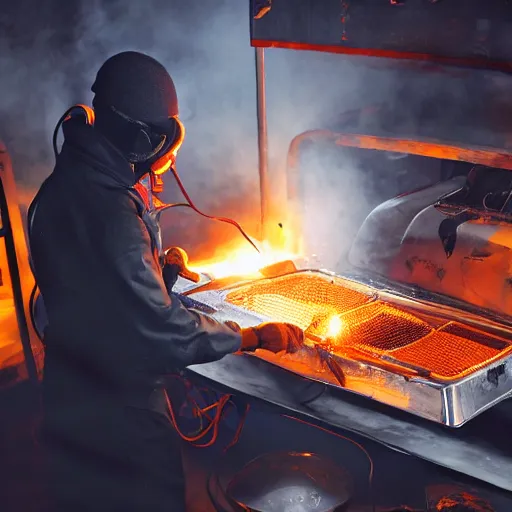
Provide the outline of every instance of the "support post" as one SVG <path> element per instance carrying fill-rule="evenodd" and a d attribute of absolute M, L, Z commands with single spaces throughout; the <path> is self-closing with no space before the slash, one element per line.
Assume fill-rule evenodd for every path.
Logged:
<path fill-rule="evenodd" d="M 258 133 L 258 144 L 260 195 L 261 229 L 261 240 L 265 241 L 268 235 L 269 195 L 268 168 L 268 137 L 267 128 L 266 105 L 265 76 L 265 56 L 263 48 L 255 48 L 257 92 L 257 111 Z"/>

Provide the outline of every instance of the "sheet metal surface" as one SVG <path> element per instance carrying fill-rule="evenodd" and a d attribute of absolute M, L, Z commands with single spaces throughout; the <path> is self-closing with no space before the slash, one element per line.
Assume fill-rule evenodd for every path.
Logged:
<path fill-rule="evenodd" d="M 397 450 L 411 454 L 436 464 L 491 484 L 506 491 L 512 491 L 512 445 L 509 440 L 512 429 L 512 402 L 508 400 L 493 408 L 459 429 L 450 429 L 350 393 L 342 389 L 329 388 L 315 400 L 307 405 L 301 405 L 311 385 L 309 381 L 256 357 L 248 355 L 230 355 L 218 362 L 190 367 L 187 372 L 192 379 L 205 381 L 220 390 L 241 394 L 275 405 L 298 416 L 313 418 L 324 424 L 354 432 Z"/>
<path fill-rule="evenodd" d="M 361 283 L 320 271 L 305 271 L 219 290 L 198 291 L 188 296 L 214 309 L 213 315 L 220 320 L 234 320 L 244 327 L 271 320 L 294 323 L 307 331 L 308 345 L 294 355 L 275 355 L 265 351 L 256 351 L 257 356 L 302 376 L 346 389 L 427 419 L 453 427 L 461 426 L 490 407 L 512 395 L 512 347 L 508 331 L 499 331 L 462 321 L 462 313 L 455 310 L 443 315 L 439 305 L 427 311 L 416 302 L 409 300 L 398 301 L 397 297 Z M 339 321 L 341 330 L 327 338 L 323 337 L 325 327 L 333 318 Z"/>

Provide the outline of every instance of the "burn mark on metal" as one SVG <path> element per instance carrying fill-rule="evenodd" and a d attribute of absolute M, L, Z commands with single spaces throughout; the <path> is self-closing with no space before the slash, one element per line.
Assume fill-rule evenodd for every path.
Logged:
<path fill-rule="evenodd" d="M 255 0 L 254 4 L 253 13 L 253 19 L 258 20 L 262 18 L 271 10 L 272 6 L 272 0 Z"/>
<path fill-rule="evenodd" d="M 438 280 L 442 281 L 446 274 L 446 270 L 442 267 L 435 264 L 429 260 L 418 258 L 417 256 L 413 256 L 405 261 L 405 264 L 408 270 L 412 273 L 417 265 L 421 265 L 429 272 L 435 274 Z"/>
<path fill-rule="evenodd" d="M 495 387 L 498 387 L 500 377 L 505 375 L 505 363 L 496 367 L 489 369 L 487 373 L 487 381 Z"/>

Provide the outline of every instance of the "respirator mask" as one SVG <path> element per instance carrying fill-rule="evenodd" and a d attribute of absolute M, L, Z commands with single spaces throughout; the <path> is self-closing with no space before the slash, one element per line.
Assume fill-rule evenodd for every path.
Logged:
<path fill-rule="evenodd" d="M 111 105 L 104 105 L 95 99 L 94 107 L 98 114 L 96 122 L 96 128 L 105 134 L 110 141 L 120 150 L 133 167 L 137 182 L 148 174 L 150 175 L 152 192 L 156 193 L 161 192 L 163 188 L 162 175 L 171 169 L 175 169 L 176 158 L 185 136 L 185 128 L 177 116 L 170 117 L 158 123 L 151 124 L 131 118 Z"/>
<path fill-rule="evenodd" d="M 177 116 L 169 118 L 160 124 L 152 125 L 132 119 L 116 109 L 112 106 L 106 106 L 94 101 L 94 109 L 84 105 L 76 105 L 67 110 L 58 123 L 54 133 L 53 142 L 55 155 L 58 155 L 57 142 L 57 135 L 62 124 L 72 118 L 81 117 L 87 125 L 93 125 L 109 139 L 123 154 L 133 168 L 137 183 L 149 174 L 151 192 L 159 194 L 163 191 L 163 175 L 170 170 L 176 175 L 175 166 L 177 154 L 183 143 L 185 135 L 185 128 Z M 100 110 L 101 115 L 96 116 L 95 110 Z"/>

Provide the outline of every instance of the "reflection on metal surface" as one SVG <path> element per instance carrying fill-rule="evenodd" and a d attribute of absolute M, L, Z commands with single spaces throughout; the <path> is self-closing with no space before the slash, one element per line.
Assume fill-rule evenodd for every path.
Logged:
<path fill-rule="evenodd" d="M 468 323 L 455 309 L 448 315 L 435 312 L 412 300 L 396 297 L 363 284 L 319 271 L 304 271 L 269 279 L 263 279 L 222 290 L 199 291 L 191 296 L 216 308 L 218 319 L 233 319 L 246 326 L 269 320 L 291 322 L 304 329 L 309 339 L 306 347 L 297 354 L 276 356 L 259 350 L 260 357 L 304 376 L 339 386 L 326 360 L 337 363 L 344 374 L 344 387 L 387 404 L 404 409 L 426 418 L 453 426 L 460 425 L 494 404 L 512 395 L 512 345 L 504 331 L 499 335 Z"/>
<path fill-rule="evenodd" d="M 459 144 L 452 145 L 434 140 L 425 139 L 415 140 L 353 134 L 339 134 L 335 143 L 342 146 L 389 151 L 397 153 L 410 154 L 456 161 L 462 161 L 497 168 L 512 170 L 512 155 L 510 151 L 485 147 L 464 146 Z"/>
<path fill-rule="evenodd" d="M 245 466 L 228 485 L 226 494 L 244 510 L 256 512 L 331 512 L 339 510 L 347 504 L 353 492 L 353 482 L 348 472 L 329 460 L 312 453 L 291 453 L 271 453 L 260 456 Z"/>

